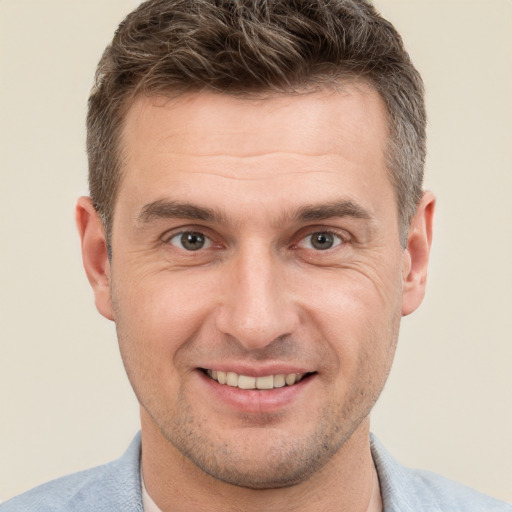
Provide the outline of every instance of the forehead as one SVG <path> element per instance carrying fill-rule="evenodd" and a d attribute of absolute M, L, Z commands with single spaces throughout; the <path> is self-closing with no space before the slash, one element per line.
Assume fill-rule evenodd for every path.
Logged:
<path fill-rule="evenodd" d="M 138 97 L 128 110 L 122 135 L 123 173 L 119 193 L 120 199 L 127 195 L 136 209 L 142 203 L 180 195 L 199 197 L 203 203 L 213 202 L 213 195 L 225 194 L 248 205 L 271 192 L 275 196 L 281 196 L 287 208 L 293 208 L 294 197 L 299 208 L 309 195 L 316 201 L 335 199 L 345 193 L 362 196 L 365 188 L 389 186 L 386 168 L 387 122 L 385 105 L 377 93 L 365 84 L 354 84 L 339 90 L 327 90 L 306 94 L 269 96 L 264 98 L 240 98 L 207 92 L 183 95 L 177 98 L 157 97 Z"/>
<path fill-rule="evenodd" d="M 340 143 L 345 143 L 346 149 L 371 139 L 378 150 L 386 142 L 387 134 L 386 109 L 380 95 L 365 83 L 354 83 L 341 86 L 335 90 L 331 88 L 302 94 L 271 94 L 260 97 L 241 97 L 209 92 L 183 94 L 176 97 L 154 96 L 138 96 L 127 111 L 121 143 L 126 156 L 134 156 L 131 149 L 136 148 L 138 141 L 150 139 L 153 148 L 176 146 L 184 153 L 217 154 L 224 150 L 227 142 L 232 146 L 231 152 L 239 156 L 250 155 L 256 152 L 291 151 L 307 154 L 330 153 Z"/>

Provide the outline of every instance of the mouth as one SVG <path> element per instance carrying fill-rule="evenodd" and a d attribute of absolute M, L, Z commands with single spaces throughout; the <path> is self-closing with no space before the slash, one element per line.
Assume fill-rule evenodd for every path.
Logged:
<path fill-rule="evenodd" d="M 238 374 L 230 371 L 226 372 L 208 369 L 200 369 L 207 376 L 220 384 L 245 390 L 270 390 L 287 386 L 292 386 L 313 374 L 311 373 L 301 373 L 281 374 L 261 376 L 257 377 Z"/>

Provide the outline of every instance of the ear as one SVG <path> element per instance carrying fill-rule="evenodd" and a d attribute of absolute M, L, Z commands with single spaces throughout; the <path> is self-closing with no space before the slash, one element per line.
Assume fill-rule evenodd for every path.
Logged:
<path fill-rule="evenodd" d="M 432 236 L 433 220 L 435 204 L 435 198 L 433 194 L 427 191 L 423 195 L 418 205 L 415 215 L 411 221 L 408 235 L 407 246 L 404 252 L 403 283 L 402 316 L 408 315 L 417 309 L 422 302 L 425 292 L 429 255 L 432 242 Z"/>
<path fill-rule="evenodd" d="M 82 257 L 84 266 L 89 282 L 93 289 L 96 307 L 100 313 L 109 320 L 113 320 L 113 315 L 111 303 L 110 286 L 110 263 L 108 257 L 104 227 L 89 197 L 80 197 L 77 203 L 76 210 L 76 222 L 81 240 Z"/>

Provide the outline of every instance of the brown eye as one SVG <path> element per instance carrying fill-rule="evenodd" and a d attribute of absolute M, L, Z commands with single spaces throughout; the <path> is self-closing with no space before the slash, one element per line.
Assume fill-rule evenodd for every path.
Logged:
<path fill-rule="evenodd" d="M 303 239 L 299 245 L 303 248 L 309 249 L 320 250 L 327 250 L 337 246 L 341 244 L 342 242 L 341 238 L 337 235 L 333 233 L 329 232 L 316 232 L 309 235 Z"/>
<path fill-rule="evenodd" d="M 168 240 L 170 244 L 188 251 L 197 251 L 201 249 L 207 248 L 211 246 L 211 240 L 202 233 L 198 232 L 194 232 L 186 232 L 178 233 Z"/>

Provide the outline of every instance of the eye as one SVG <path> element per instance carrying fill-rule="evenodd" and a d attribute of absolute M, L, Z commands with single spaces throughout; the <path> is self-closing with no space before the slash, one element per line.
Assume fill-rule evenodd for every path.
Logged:
<path fill-rule="evenodd" d="M 300 243 L 298 244 L 301 248 L 317 250 L 327 250 L 342 244 L 343 240 L 337 235 L 331 232 L 321 231 L 319 232 L 315 232 L 309 235 L 302 239 Z"/>
<path fill-rule="evenodd" d="M 169 239 L 168 243 L 179 248 L 184 249 L 187 251 L 197 251 L 201 249 L 209 248 L 212 244 L 211 240 L 206 236 L 203 233 L 191 231 L 183 232 L 176 234 Z"/>

